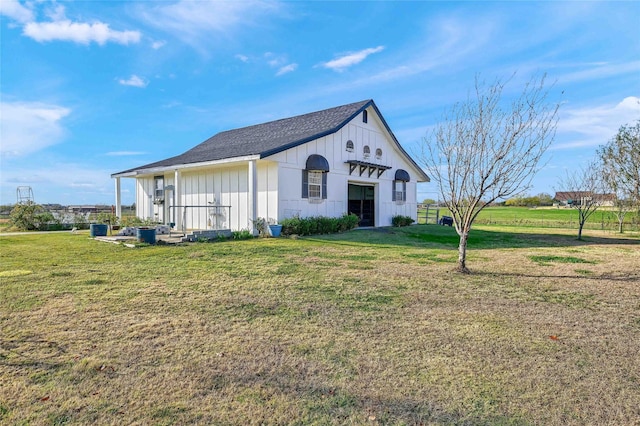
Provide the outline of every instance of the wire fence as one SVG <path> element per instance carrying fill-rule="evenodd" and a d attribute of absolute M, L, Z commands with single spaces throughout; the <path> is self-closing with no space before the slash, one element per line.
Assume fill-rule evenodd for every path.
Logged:
<path fill-rule="evenodd" d="M 555 210 L 528 210 L 511 213 L 509 211 L 491 210 L 481 212 L 474 224 L 487 225 L 534 227 L 549 228 L 578 229 L 579 224 L 577 210 L 572 210 L 560 213 Z M 599 210 L 592 214 L 584 225 L 584 229 L 619 232 L 619 222 L 614 212 L 609 210 Z M 417 224 L 437 224 L 439 219 L 443 216 L 449 216 L 450 212 L 446 208 L 434 206 L 427 207 L 418 209 Z M 633 212 L 628 212 L 622 226 L 622 231 L 640 232 L 640 216 Z"/>

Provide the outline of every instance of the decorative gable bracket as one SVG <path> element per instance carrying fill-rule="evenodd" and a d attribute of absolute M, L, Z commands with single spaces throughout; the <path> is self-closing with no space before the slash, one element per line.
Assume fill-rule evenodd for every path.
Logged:
<path fill-rule="evenodd" d="M 355 160 L 349 160 L 344 163 L 349 164 L 349 176 L 358 168 L 359 176 L 361 176 L 366 172 L 368 173 L 368 177 L 371 177 L 374 172 L 377 172 L 377 179 L 387 170 L 393 167 L 377 164 Z"/>

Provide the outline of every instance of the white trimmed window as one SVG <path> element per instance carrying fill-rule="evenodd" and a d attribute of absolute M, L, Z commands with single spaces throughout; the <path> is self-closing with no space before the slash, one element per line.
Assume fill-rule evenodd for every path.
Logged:
<path fill-rule="evenodd" d="M 395 200 L 398 201 L 406 201 L 406 183 L 402 181 L 395 181 Z"/>
<path fill-rule="evenodd" d="M 322 199 L 322 177 L 323 173 L 319 171 L 308 171 L 308 191 L 309 199 Z"/>
<path fill-rule="evenodd" d="M 155 176 L 154 179 L 154 197 L 157 199 L 162 199 L 164 196 L 164 177 L 162 176 Z"/>
<path fill-rule="evenodd" d="M 327 198 L 327 175 L 330 170 L 328 162 L 323 156 L 316 154 L 312 154 L 307 159 L 306 164 L 306 168 L 302 170 L 302 198 L 307 199 L 311 202 L 318 203 Z"/>

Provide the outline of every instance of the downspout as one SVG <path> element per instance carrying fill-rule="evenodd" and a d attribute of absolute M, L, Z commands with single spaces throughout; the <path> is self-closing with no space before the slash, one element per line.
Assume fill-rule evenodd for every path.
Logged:
<path fill-rule="evenodd" d="M 250 222 L 249 227 L 252 231 L 254 235 L 257 235 L 257 232 L 255 228 L 255 223 L 257 212 L 257 174 L 256 161 L 251 159 L 248 163 L 248 217 Z"/>
<path fill-rule="evenodd" d="M 176 229 L 182 229 L 183 224 L 182 217 L 183 213 L 182 210 L 175 207 L 177 205 L 182 205 L 181 198 L 181 191 L 180 172 L 177 168 L 174 173 L 174 187 L 175 185 L 174 192 L 174 217 L 173 217 L 175 224 Z"/>
<path fill-rule="evenodd" d="M 122 214 L 121 216 L 122 211 L 121 204 L 121 186 L 120 177 L 116 177 L 115 180 L 115 215 L 120 219 L 122 219 Z"/>

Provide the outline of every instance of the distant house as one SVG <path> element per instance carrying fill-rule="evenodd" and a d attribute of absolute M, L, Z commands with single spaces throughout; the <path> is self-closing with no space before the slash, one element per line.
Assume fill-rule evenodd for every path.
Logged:
<path fill-rule="evenodd" d="M 595 194 L 589 191 L 565 191 L 563 192 L 556 192 L 554 199 L 560 206 L 585 205 L 592 203 L 596 203 L 600 206 L 613 206 L 617 197 L 613 193 L 599 194 Z"/>
<path fill-rule="evenodd" d="M 97 206 L 93 205 L 68 205 L 67 209 L 69 213 L 94 213 L 98 211 L 98 210 Z"/>
<path fill-rule="evenodd" d="M 277 222 L 285 218 L 317 216 L 336 217 L 346 213 L 357 214 L 361 226 L 389 226 L 394 215 L 404 215 L 417 219 L 417 182 L 428 182 L 429 178 L 400 145 L 372 99 L 315 112 L 219 133 L 180 155 L 113 174 L 116 181 L 116 214 L 120 217 L 120 178 L 136 179 L 136 213 L 138 217 L 153 219 L 188 229 L 206 229 L 213 226 L 232 230 L 253 229 L 253 221 L 260 216 Z"/>

